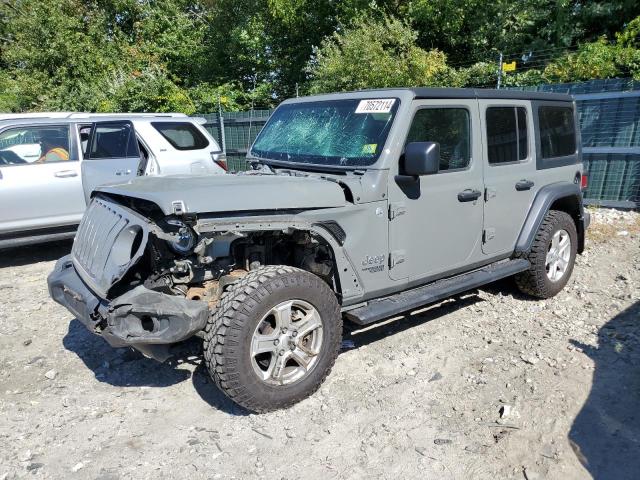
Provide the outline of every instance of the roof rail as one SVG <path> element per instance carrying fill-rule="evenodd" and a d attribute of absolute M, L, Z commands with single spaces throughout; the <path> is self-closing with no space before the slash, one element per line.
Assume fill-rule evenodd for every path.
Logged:
<path fill-rule="evenodd" d="M 121 117 L 124 118 L 183 118 L 188 116 L 183 113 L 100 113 L 78 112 L 32 112 L 28 113 L 8 113 L 4 114 L 0 113 L 0 121 L 27 119 L 66 118 L 70 119 L 81 118 Z"/>
<path fill-rule="evenodd" d="M 32 112 L 28 113 L 0 113 L 0 121 L 7 120 L 20 119 L 43 118 L 70 118 L 68 117 L 74 113 L 71 112 Z"/>
<path fill-rule="evenodd" d="M 67 118 L 77 118 L 100 117 L 121 117 L 125 118 L 136 117 L 141 118 L 139 117 L 162 118 L 164 117 L 169 118 L 180 118 L 187 117 L 187 115 L 183 113 L 86 113 L 79 112 L 75 113 L 71 113 Z"/>

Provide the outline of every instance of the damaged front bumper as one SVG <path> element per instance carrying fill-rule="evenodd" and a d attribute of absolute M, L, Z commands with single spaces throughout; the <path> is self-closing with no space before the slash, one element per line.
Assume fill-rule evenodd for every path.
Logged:
<path fill-rule="evenodd" d="M 65 307 L 92 332 L 101 335 L 113 347 L 132 346 L 148 356 L 164 362 L 168 357 L 168 345 L 187 339 L 205 327 L 209 312 L 207 302 L 190 300 L 153 291 L 141 285 L 110 301 L 95 295 L 77 274 L 70 255 L 59 259 L 48 279 L 49 293 L 54 300 Z"/>

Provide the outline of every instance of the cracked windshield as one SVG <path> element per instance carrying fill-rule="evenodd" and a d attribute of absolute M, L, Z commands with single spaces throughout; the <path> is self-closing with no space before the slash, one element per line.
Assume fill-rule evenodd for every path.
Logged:
<path fill-rule="evenodd" d="M 256 141 L 251 151 L 252 156 L 270 160 L 331 166 L 359 167 L 372 165 L 377 159 L 384 145 L 400 100 L 387 98 L 385 99 L 358 99 L 296 103 L 283 105 L 276 110 Z"/>

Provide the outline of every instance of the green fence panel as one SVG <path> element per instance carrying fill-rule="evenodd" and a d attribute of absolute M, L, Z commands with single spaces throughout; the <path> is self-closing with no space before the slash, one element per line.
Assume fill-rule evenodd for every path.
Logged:
<path fill-rule="evenodd" d="M 226 152 L 229 171 L 236 172 L 248 169 L 246 158 L 247 151 L 266 122 L 271 114 L 273 110 L 254 110 L 246 112 L 224 112 L 221 114 L 207 114 L 199 115 L 207 120 L 205 127 L 219 143 Z"/>
<path fill-rule="evenodd" d="M 638 205 L 640 201 L 640 154 L 611 153 L 607 154 L 600 153 L 592 154 L 586 152 L 583 156 L 585 170 L 588 175 L 588 188 L 585 194 L 585 198 L 592 203 L 615 206 L 629 206 Z"/>

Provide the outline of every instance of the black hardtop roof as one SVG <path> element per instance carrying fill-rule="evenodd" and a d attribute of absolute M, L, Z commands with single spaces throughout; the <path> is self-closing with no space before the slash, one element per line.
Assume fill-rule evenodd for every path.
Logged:
<path fill-rule="evenodd" d="M 384 89 L 367 90 L 371 92 L 375 91 L 380 92 L 392 90 L 407 90 L 413 93 L 415 99 L 446 99 L 450 98 L 463 99 L 475 98 L 476 99 L 514 99 L 527 100 L 558 101 L 573 102 L 572 96 L 565 94 L 542 92 L 533 91 L 511 90 L 456 88 L 390 88 Z"/>

